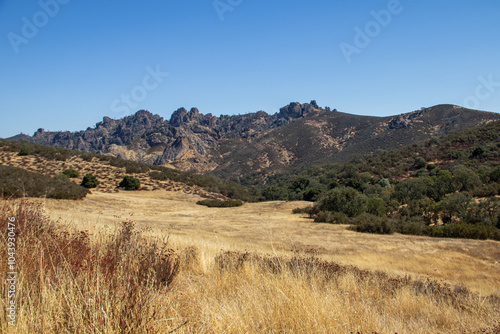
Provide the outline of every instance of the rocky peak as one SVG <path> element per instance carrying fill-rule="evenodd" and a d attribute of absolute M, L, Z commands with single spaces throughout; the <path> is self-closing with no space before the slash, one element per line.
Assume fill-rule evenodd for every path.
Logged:
<path fill-rule="evenodd" d="M 173 113 L 169 122 L 172 126 L 177 127 L 178 127 L 184 124 L 192 122 L 197 121 L 203 116 L 199 111 L 197 108 L 191 108 L 189 112 L 184 108 L 183 107 L 178 109 Z"/>
<path fill-rule="evenodd" d="M 315 100 L 312 100 L 311 103 L 307 103 L 301 104 L 297 102 L 292 102 L 288 105 L 280 109 L 278 117 L 288 119 L 292 119 L 304 117 L 311 112 L 316 110 L 320 110 L 320 109 Z"/>
<path fill-rule="evenodd" d="M 187 122 L 187 111 L 183 106 L 172 113 L 169 123 L 173 126 L 177 127 Z"/>
<path fill-rule="evenodd" d="M 33 137 L 35 137 L 42 136 L 45 132 L 46 131 L 42 128 L 40 128 L 34 133 Z"/>
<path fill-rule="evenodd" d="M 191 108 L 191 109 L 188 114 L 188 117 L 189 121 L 193 121 L 198 119 L 200 114 L 198 109 L 196 108 Z"/>

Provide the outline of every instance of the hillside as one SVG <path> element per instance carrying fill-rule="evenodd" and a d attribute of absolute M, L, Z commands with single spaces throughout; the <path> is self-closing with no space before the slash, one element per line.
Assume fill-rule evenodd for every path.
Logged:
<path fill-rule="evenodd" d="M 277 174 L 269 178 L 263 173 L 250 174 L 247 178 L 242 178 L 242 183 L 251 184 L 256 184 L 257 180 L 265 180 L 268 185 L 273 185 L 279 182 L 286 182 L 303 176 L 312 177 L 319 182 L 328 185 L 329 182 L 341 180 L 332 176 L 353 174 L 348 171 L 353 169 L 359 174 L 366 173 L 364 177 L 402 180 L 419 176 L 429 172 L 426 168 L 429 163 L 429 168 L 449 169 L 455 165 L 461 165 L 478 170 L 482 167 L 491 167 L 500 164 L 500 121 L 493 121 L 477 127 L 460 131 L 453 131 L 445 135 L 424 140 L 390 151 L 378 149 L 373 153 L 364 156 L 358 155 L 344 164 L 320 164 L 301 168 L 294 174 Z"/>
<path fill-rule="evenodd" d="M 35 143 L 91 152 L 111 154 L 121 158 L 158 165 L 172 165 L 181 170 L 189 171 L 210 172 L 221 177 L 235 179 L 253 173 L 263 171 L 271 174 L 293 170 L 306 164 L 321 163 L 336 163 L 349 161 L 356 154 L 368 154 L 378 149 L 391 150 L 452 131 L 468 129 L 492 120 L 500 119 L 500 114 L 467 109 L 450 105 L 441 105 L 395 116 L 387 117 L 358 116 L 319 107 L 315 101 L 306 104 L 292 103 L 280 109 L 279 113 L 270 115 L 263 111 L 242 115 L 216 117 L 209 114 L 203 115 L 194 107 L 189 112 L 183 108 L 176 110 L 169 121 L 142 109 L 133 115 L 117 120 L 106 117 L 93 128 L 77 132 L 50 132 L 40 129 L 32 136 L 20 135 L 10 138 L 14 140 L 26 140 Z"/>
<path fill-rule="evenodd" d="M 295 175 L 283 174 L 269 178 L 262 195 L 269 200 L 306 200 L 315 202 L 314 206 L 296 212 L 306 213 L 317 222 L 352 224 L 355 231 L 390 234 L 396 232 L 407 234 L 441 237 L 491 239 L 500 240 L 500 120 L 471 129 L 456 132 L 414 144 L 389 152 L 383 151 L 357 158 L 346 164 L 314 166 L 303 169 Z M 249 182 L 260 178 L 255 175 L 243 180 Z"/>
<path fill-rule="evenodd" d="M 252 196 L 248 189 L 240 185 L 211 176 L 206 176 L 183 172 L 164 167 L 148 165 L 120 159 L 113 157 L 82 152 L 23 142 L 16 142 L 5 140 L 0 140 L 0 166 L 3 166 L 0 182 L 0 188 L 9 186 L 9 191 L 5 189 L 0 189 L 5 194 L 16 194 L 11 189 L 24 189 L 26 185 L 20 180 L 18 176 L 27 174 L 37 182 L 37 196 L 45 194 L 62 181 L 57 178 L 66 170 L 71 168 L 79 172 L 79 177 L 70 179 L 70 181 L 79 185 L 82 181 L 83 176 L 89 173 L 95 175 L 100 183 L 92 191 L 111 193 L 119 192 L 118 185 L 125 175 L 133 176 L 140 180 L 141 186 L 139 190 L 148 191 L 163 189 L 170 191 L 177 191 L 189 194 L 195 194 L 204 198 L 224 200 L 230 197 L 240 198 L 244 200 L 251 200 Z M 17 177 L 9 177 L 11 171 L 17 172 Z M 25 154 L 19 153 L 26 150 Z"/>

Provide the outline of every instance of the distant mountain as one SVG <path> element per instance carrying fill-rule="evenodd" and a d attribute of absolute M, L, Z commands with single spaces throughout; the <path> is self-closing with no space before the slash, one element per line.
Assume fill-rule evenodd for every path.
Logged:
<path fill-rule="evenodd" d="M 373 152 L 378 149 L 391 150 L 452 131 L 468 129 L 500 118 L 500 114 L 468 109 L 451 105 L 440 105 L 394 116 L 384 117 L 359 116 L 319 107 L 315 101 L 302 104 L 294 102 L 280 109 L 278 113 L 271 115 L 263 111 L 241 115 L 216 117 L 210 114 L 203 115 L 195 107 L 188 111 L 183 108 L 176 110 L 168 121 L 145 110 L 140 110 L 136 114 L 117 120 L 106 117 L 93 128 L 77 132 L 47 132 L 42 129 L 37 130 L 33 136 L 19 135 L 8 139 L 15 140 L 27 140 L 34 143 L 100 153 L 109 153 L 121 158 L 161 165 L 170 164 L 182 170 L 210 172 L 229 178 L 235 178 L 261 171 L 270 173 L 285 172 L 308 164 L 347 161 L 357 154 L 361 155 Z"/>

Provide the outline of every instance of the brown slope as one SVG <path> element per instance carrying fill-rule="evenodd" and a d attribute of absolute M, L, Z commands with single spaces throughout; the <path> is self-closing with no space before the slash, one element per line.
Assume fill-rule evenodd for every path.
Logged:
<path fill-rule="evenodd" d="M 391 117 L 379 117 L 359 116 L 336 112 L 324 112 L 297 120 L 286 126 L 274 129 L 255 141 L 250 143 L 241 140 L 225 142 L 225 157 L 215 173 L 228 177 L 243 176 L 256 172 L 265 171 L 269 173 L 286 172 L 305 165 L 319 163 L 341 163 L 351 160 L 353 156 L 371 153 L 378 149 L 393 150 L 400 147 L 454 131 L 468 129 L 496 119 L 500 119 L 500 114 L 472 110 L 450 105 L 440 105 L 426 109 Z"/>
<path fill-rule="evenodd" d="M 32 155 L 19 156 L 17 152 L 12 151 L 7 147 L 0 146 L 0 165 L 16 167 L 32 172 L 48 176 L 53 177 L 69 168 L 73 168 L 79 172 L 79 177 L 70 180 L 78 184 L 80 184 L 84 175 L 90 173 L 96 176 L 100 183 L 96 188 L 90 189 L 95 192 L 113 193 L 123 191 L 118 189 L 118 185 L 125 175 L 131 175 L 139 179 L 142 187 L 138 190 L 147 191 L 159 190 L 161 189 L 195 195 L 206 198 L 224 200 L 228 198 L 220 194 L 208 191 L 199 186 L 188 184 L 167 179 L 163 180 L 158 180 L 150 177 L 149 172 L 133 173 L 126 173 L 126 169 L 113 166 L 108 162 L 94 158 L 89 161 L 77 155 L 69 157 L 63 161 L 51 159 L 36 154 Z"/>

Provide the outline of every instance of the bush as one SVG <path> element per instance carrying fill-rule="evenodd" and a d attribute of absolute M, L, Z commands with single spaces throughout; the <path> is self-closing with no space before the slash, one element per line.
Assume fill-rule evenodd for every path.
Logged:
<path fill-rule="evenodd" d="M 26 146 L 25 146 L 21 148 L 18 154 L 20 156 L 26 156 L 31 154 L 31 148 Z"/>
<path fill-rule="evenodd" d="M 379 217 L 369 214 L 364 214 L 352 220 L 354 225 L 351 229 L 358 232 L 368 233 L 383 234 L 391 234 L 395 232 L 395 229 L 393 221 L 387 218 L 383 218 Z"/>
<path fill-rule="evenodd" d="M 496 167 L 495 167 L 491 172 L 489 176 L 491 180 L 491 181 L 496 182 L 500 182 L 500 165 Z"/>
<path fill-rule="evenodd" d="M 224 201 L 216 200 L 210 200 L 206 199 L 208 200 L 202 200 L 197 202 L 196 204 L 205 206 L 210 207 L 226 208 L 229 207 L 238 207 L 243 205 L 243 202 L 239 200 L 228 200 Z"/>
<path fill-rule="evenodd" d="M 262 194 L 265 200 L 267 201 L 288 200 L 288 195 L 286 189 L 276 186 L 269 186 L 264 190 Z"/>
<path fill-rule="evenodd" d="M 94 175 L 89 173 L 84 176 L 80 185 L 88 189 L 97 187 L 99 184 L 100 183 Z"/>
<path fill-rule="evenodd" d="M 322 189 L 316 188 L 306 190 L 303 194 L 303 198 L 305 201 L 309 201 L 313 202 L 317 200 L 323 191 Z"/>
<path fill-rule="evenodd" d="M 484 147 L 480 146 L 474 149 L 471 155 L 472 158 L 480 158 L 486 151 L 486 149 Z"/>
<path fill-rule="evenodd" d="M 378 216 L 385 216 L 387 211 L 387 209 L 385 205 L 383 200 L 380 198 L 368 198 L 367 201 L 367 212 L 373 215 Z"/>
<path fill-rule="evenodd" d="M 427 162 L 421 157 L 417 157 L 414 161 L 414 162 L 412 167 L 416 170 L 418 170 L 427 166 Z"/>
<path fill-rule="evenodd" d="M 79 176 L 79 172 L 76 170 L 72 168 L 69 168 L 62 172 L 64 173 L 61 173 L 65 175 L 69 178 L 75 178 Z"/>
<path fill-rule="evenodd" d="M 425 223 L 421 217 L 412 217 L 408 219 L 402 219 L 395 223 L 394 228 L 395 226 L 395 232 L 403 234 L 412 235 L 422 235 L 425 228 Z"/>
<path fill-rule="evenodd" d="M 433 237 L 450 238 L 458 238 L 479 239 L 483 240 L 487 239 L 500 240 L 500 230 L 495 227 L 490 225 L 476 224 L 468 224 L 463 222 L 457 223 L 447 224 L 443 226 L 430 226 L 426 227 L 423 231 L 425 235 Z"/>
<path fill-rule="evenodd" d="M 367 203 L 367 197 L 359 192 L 352 188 L 344 187 L 340 187 L 332 190 L 328 192 L 320 199 L 318 203 L 318 207 L 320 211 L 324 211 L 341 212 L 351 217 L 357 216 L 365 212 Z"/>
<path fill-rule="evenodd" d="M 491 184 L 486 184 L 471 191 L 471 194 L 475 197 L 488 197 L 495 196 L 500 194 L 500 183 L 489 183 Z"/>
<path fill-rule="evenodd" d="M 124 188 L 127 190 L 135 190 L 139 189 L 140 185 L 140 180 L 134 177 L 130 176 L 125 176 L 121 182 L 120 181 L 119 186 L 120 188 Z"/>
<path fill-rule="evenodd" d="M 428 164 L 426 167 L 427 170 L 430 171 L 436 168 L 436 165 L 432 164 Z"/>
<path fill-rule="evenodd" d="M 453 176 L 453 180 L 455 184 L 455 188 L 460 191 L 470 191 L 482 185 L 482 182 L 480 178 L 477 173 L 472 170 L 461 165 L 455 166 L 452 170 Z"/>
<path fill-rule="evenodd" d="M 383 188 L 390 188 L 391 186 L 391 184 L 389 180 L 385 178 L 380 179 L 377 183 L 379 185 Z"/>

